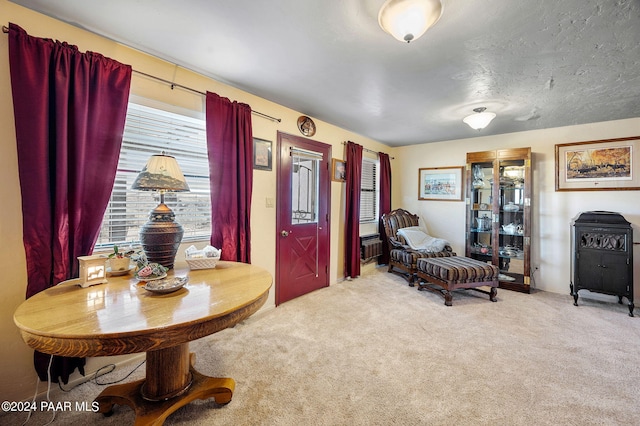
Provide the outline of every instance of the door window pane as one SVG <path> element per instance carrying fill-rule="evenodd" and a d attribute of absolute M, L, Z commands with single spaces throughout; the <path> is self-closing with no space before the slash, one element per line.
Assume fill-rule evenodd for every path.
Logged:
<path fill-rule="evenodd" d="M 291 191 L 292 209 L 291 224 L 317 223 L 318 209 L 319 160 L 315 158 L 309 158 L 306 156 L 294 153 L 292 156 L 292 182 Z"/>

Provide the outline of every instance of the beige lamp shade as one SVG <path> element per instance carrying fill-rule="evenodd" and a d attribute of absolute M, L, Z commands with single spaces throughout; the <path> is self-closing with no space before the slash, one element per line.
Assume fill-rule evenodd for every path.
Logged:
<path fill-rule="evenodd" d="M 180 192 L 189 191 L 189 187 L 183 174 L 175 158 L 175 157 L 163 154 L 152 155 L 143 169 L 139 174 L 132 185 L 132 189 L 138 190 L 149 191 Z"/>
<path fill-rule="evenodd" d="M 440 19 L 443 9 L 442 4 L 440 0 L 387 0 L 380 9 L 378 17 L 378 21 L 381 28 L 398 40 L 404 42 L 408 43 L 419 38 L 432 26 Z"/>

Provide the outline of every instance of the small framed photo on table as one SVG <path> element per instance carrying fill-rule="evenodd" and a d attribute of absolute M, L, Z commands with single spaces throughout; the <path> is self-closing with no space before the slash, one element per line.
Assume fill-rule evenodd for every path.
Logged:
<path fill-rule="evenodd" d="M 253 140 L 253 169 L 272 171 L 272 143 L 273 142 L 261 139 L 255 138 Z"/>

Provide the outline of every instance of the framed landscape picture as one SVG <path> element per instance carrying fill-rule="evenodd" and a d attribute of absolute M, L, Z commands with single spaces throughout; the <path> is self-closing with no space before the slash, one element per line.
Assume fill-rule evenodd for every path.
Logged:
<path fill-rule="evenodd" d="M 462 184 L 463 166 L 457 167 L 419 168 L 419 200 L 462 201 L 463 197 Z"/>
<path fill-rule="evenodd" d="M 628 190 L 640 190 L 640 136 L 635 137 L 590 141 L 555 145 L 556 191 Z"/>

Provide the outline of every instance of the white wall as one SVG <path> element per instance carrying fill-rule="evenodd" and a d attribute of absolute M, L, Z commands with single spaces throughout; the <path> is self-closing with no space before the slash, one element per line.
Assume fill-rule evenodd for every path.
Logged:
<path fill-rule="evenodd" d="M 466 162 L 466 153 L 504 148 L 532 147 L 533 190 L 532 208 L 533 214 L 532 245 L 532 266 L 540 266 L 533 276 L 535 288 L 565 294 L 569 294 L 571 247 L 570 234 L 571 222 L 581 211 L 600 210 L 619 212 L 634 226 L 635 241 L 640 241 L 640 191 L 599 191 L 555 192 L 555 144 L 634 136 L 640 136 L 640 118 L 631 119 L 550 129 L 482 137 L 403 147 L 397 150 L 394 165 L 401 164 L 393 169 L 393 208 L 402 207 L 419 215 L 433 234 L 449 240 L 458 254 L 464 254 L 465 243 L 464 239 L 465 201 L 418 201 L 418 169 L 426 167 L 463 166 Z M 635 276 L 635 294 L 640 295 L 639 277 L 640 265 L 640 252 L 636 249 L 634 260 Z"/>

